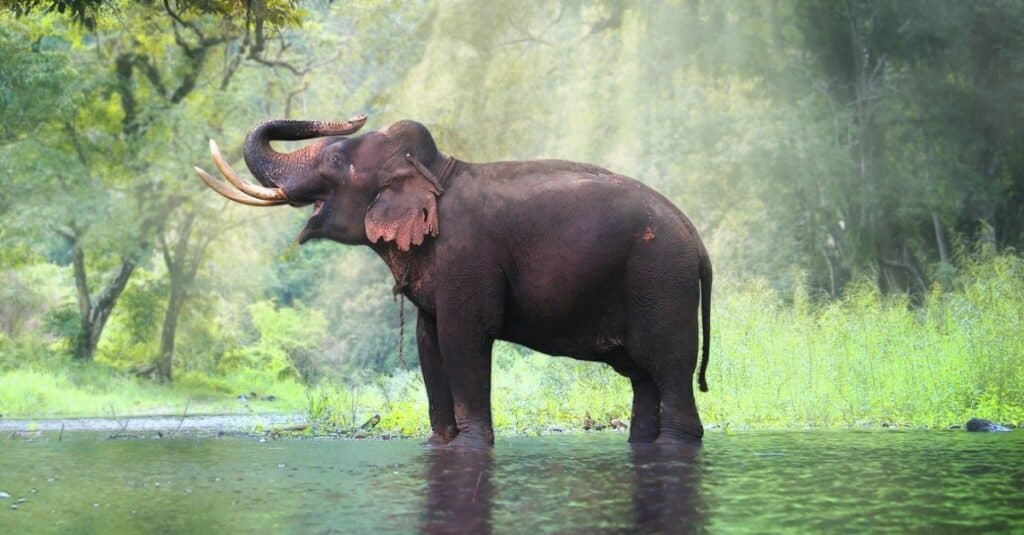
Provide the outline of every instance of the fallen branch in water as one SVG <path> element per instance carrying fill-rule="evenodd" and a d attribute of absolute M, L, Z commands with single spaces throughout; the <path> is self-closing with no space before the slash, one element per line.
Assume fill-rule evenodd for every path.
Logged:
<path fill-rule="evenodd" d="M 177 426 L 173 432 L 168 432 L 168 438 L 172 438 L 174 434 L 178 432 L 181 427 L 189 409 L 191 401 L 191 399 L 188 399 L 186 405 L 182 414 L 180 418 Z"/>
<path fill-rule="evenodd" d="M 108 436 L 108 440 L 123 438 L 139 438 L 138 436 L 129 434 L 125 432 L 130 422 L 130 417 L 126 417 L 122 425 L 121 419 L 116 416 L 116 412 L 112 406 L 109 406 L 112 418 L 120 424 L 121 428 Z"/>

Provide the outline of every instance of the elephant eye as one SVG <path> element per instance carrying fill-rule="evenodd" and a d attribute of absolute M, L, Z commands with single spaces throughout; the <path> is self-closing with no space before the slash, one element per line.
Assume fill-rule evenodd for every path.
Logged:
<path fill-rule="evenodd" d="M 334 153 L 329 156 L 329 158 L 330 162 L 336 164 L 340 162 L 341 160 L 341 155 L 338 153 Z"/>

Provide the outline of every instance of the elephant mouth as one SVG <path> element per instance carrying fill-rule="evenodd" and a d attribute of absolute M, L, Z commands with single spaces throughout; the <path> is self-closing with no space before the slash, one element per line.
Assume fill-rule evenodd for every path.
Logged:
<path fill-rule="evenodd" d="M 321 237 L 323 224 L 325 217 L 325 201 L 321 199 L 313 200 L 313 211 L 302 230 L 298 234 L 295 239 L 300 245 L 312 239 Z"/>
<path fill-rule="evenodd" d="M 214 141 L 210 139 L 210 151 L 217 168 L 232 187 L 214 178 L 201 168 L 195 166 L 194 170 L 203 182 L 222 196 L 239 203 L 252 206 L 261 206 L 290 205 L 294 207 L 302 207 L 312 204 L 313 208 L 311 216 L 296 238 L 300 244 L 311 239 L 322 237 L 324 233 L 325 220 L 330 209 L 325 210 L 326 200 L 314 198 L 310 200 L 305 199 L 291 197 L 283 188 L 258 186 L 244 180 L 227 164 Z"/>

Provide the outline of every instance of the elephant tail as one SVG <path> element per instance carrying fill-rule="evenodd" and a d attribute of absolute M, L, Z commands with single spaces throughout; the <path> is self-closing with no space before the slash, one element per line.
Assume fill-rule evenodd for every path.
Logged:
<path fill-rule="evenodd" d="M 712 277 L 712 268 L 710 259 L 706 252 L 702 251 L 699 270 L 700 286 L 700 298 L 702 325 L 702 339 L 703 343 L 701 363 L 699 373 L 699 385 L 700 391 L 705 392 L 709 391 L 706 379 L 706 371 L 709 360 L 710 336 L 710 320 Z"/>

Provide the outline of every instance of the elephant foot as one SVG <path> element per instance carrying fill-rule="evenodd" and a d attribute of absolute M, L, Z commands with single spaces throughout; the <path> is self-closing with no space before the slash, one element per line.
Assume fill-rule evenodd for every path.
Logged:
<path fill-rule="evenodd" d="M 447 426 L 434 426 L 432 434 L 423 445 L 431 447 L 442 447 L 447 445 L 459 434 L 454 424 Z"/>
<path fill-rule="evenodd" d="M 678 447 L 687 448 L 700 447 L 702 444 L 702 436 L 696 436 L 680 433 L 670 433 L 662 432 L 652 444 L 661 447 Z"/>
<path fill-rule="evenodd" d="M 634 462 L 638 465 L 648 462 L 679 461 L 690 461 L 698 458 L 703 450 L 702 443 L 698 441 L 683 442 L 668 440 L 649 443 L 633 443 L 629 445 L 632 453 Z"/>
<path fill-rule="evenodd" d="M 659 431 L 655 428 L 634 425 L 630 429 L 630 434 L 628 442 L 637 444 L 650 443 L 654 442 L 659 437 Z"/>
<path fill-rule="evenodd" d="M 468 449 L 479 450 L 492 448 L 494 444 L 493 434 L 485 435 L 468 431 L 464 431 L 460 433 L 446 445 L 450 448 L 459 449 Z"/>
<path fill-rule="evenodd" d="M 448 445 L 454 438 L 454 436 L 449 436 L 445 434 L 434 432 L 424 443 L 425 446 L 432 447 L 443 447 Z"/>

